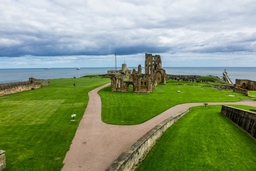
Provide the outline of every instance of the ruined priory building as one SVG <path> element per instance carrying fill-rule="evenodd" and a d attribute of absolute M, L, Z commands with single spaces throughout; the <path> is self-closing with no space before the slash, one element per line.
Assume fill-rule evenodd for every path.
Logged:
<path fill-rule="evenodd" d="M 158 82 L 161 82 L 162 84 L 166 84 L 166 73 L 164 69 L 162 67 L 162 63 L 160 55 L 156 55 L 154 56 L 151 54 L 145 54 L 145 74 L 142 74 L 142 70 L 141 65 L 138 66 L 138 70 L 133 69 L 132 73 L 129 76 L 129 80 L 125 80 L 127 75 L 125 74 L 120 74 L 112 75 L 111 80 L 111 91 L 127 92 L 130 90 L 134 92 L 141 93 L 149 93 L 153 91 L 153 88 L 157 86 Z"/>
<path fill-rule="evenodd" d="M 256 90 L 256 81 L 249 80 L 243 79 L 236 79 L 236 87 L 239 88 L 250 90 Z"/>

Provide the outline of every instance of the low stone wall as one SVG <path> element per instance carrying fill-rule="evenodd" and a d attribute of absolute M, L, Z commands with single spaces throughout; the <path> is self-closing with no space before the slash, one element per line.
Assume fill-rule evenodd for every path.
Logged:
<path fill-rule="evenodd" d="M 221 113 L 227 117 L 235 123 L 240 127 L 250 134 L 252 137 L 256 138 L 256 113 L 254 112 L 249 111 L 236 108 L 228 106 L 223 105 L 221 111 Z"/>
<path fill-rule="evenodd" d="M 106 170 L 107 171 L 132 171 L 136 169 L 137 167 L 145 157 L 146 155 L 154 145 L 156 142 L 169 127 L 175 122 L 189 111 L 190 110 L 186 110 L 175 117 L 170 117 L 172 118 L 167 119 L 158 125 L 156 126 L 148 132 L 135 143 L 124 152 L 115 160 L 113 162 Z"/>
<path fill-rule="evenodd" d="M 6 169 L 6 162 L 5 151 L 1 150 L 0 150 L 0 171 L 4 169 L 5 167 Z"/>
<path fill-rule="evenodd" d="M 181 81 L 189 81 L 194 82 L 198 81 L 199 76 L 197 75 L 172 75 L 168 74 L 165 76 L 169 79 L 171 79 Z"/>
<path fill-rule="evenodd" d="M 49 81 L 45 80 L 38 80 L 34 79 L 32 83 L 29 79 L 29 81 L 22 82 L 18 82 L 5 84 L 0 84 L 0 96 L 3 96 L 20 92 L 42 88 L 43 86 L 47 86 L 49 85 Z"/>
<path fill-rule="evenodd" d="M 238 92 L 246 95 L 247 97 L 248 95 L 248 90 L 246 89 L 236 87 L 232 90 L 235 92 Z"/>

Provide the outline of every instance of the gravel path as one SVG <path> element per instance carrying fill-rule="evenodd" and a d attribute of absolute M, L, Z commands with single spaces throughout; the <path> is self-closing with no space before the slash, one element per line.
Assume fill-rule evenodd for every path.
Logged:
<path fill-rule="evenodd" d="M 142 136 L 155 126 L 171 116 L 174 116 L 187 109 L 193 106 L 199 106 L 204 104 L 202 103 L 190 103 L 178 105 L 171 108 L 161 114 L 146 122 L 142 124 L 130 126 L 109 125 L 101 121 L 101 101 L 100 97 L 97 93 L 99 90 L 109 85 L 110 84 L 106 84 L 89 92 L 89 101 L 83 117 L 79 124 L 79 125 L 69 150 L 66 154 L 64 161 L 63 160 L 64 165 L 61 171 L 103 171 L 124 151 L 134 143 Z M 209 105 L 220 104 L 240 104 L 256 106 L 256 102 L 250 101 L 242 101 L 244 102 L 222 103 L 208 103 Z"/>

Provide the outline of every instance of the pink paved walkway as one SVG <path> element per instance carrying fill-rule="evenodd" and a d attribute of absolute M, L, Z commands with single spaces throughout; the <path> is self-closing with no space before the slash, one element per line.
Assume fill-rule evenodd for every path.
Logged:
<path fill-rule="evenodd" d="M 110 84 L 106 84 L 89 92 L 89 101 L 83 117 L 76 132 L 75 136 L 70 147 L 70 149 L 66 154 L 64 161 L 63 160 L 64 165 L 61 171 L 103 171 L 124 151 L 134 143 L 142 136 L 155 126 L 171 116 L 174 116 L 187 109 L 193 106 L 199 106 L 204 104 L 202 103 L 191 103 L 178 105 L 171 108 L 161 114 L 150 120 L 140 125 L 128 126 L 111 125 L 103 123 L 101 120 L 101 101 L 100 97 L 97 93 L 99 90 L 109 85 Z M 256 106 L 256 102 L 248 101 L 243 102 L 227 103 L 208 103 L 209 105 L 216 104 L 242 104 Z"/>

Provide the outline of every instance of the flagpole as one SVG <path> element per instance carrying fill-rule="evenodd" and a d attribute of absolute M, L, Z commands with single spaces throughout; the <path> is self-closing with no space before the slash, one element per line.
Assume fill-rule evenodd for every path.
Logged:
<path fill-rule="evenodd" d="M 115 53 L 115 70 L 117 70 L 117 62 L 116 55 L 116 51 Z"/>

